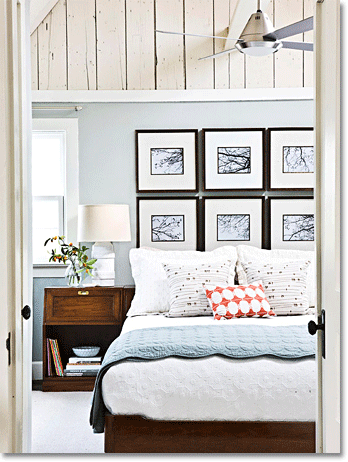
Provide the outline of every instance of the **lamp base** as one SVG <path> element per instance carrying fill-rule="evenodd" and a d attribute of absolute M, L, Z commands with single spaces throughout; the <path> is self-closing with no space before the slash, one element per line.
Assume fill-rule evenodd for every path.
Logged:
<path fill-rule="evenodd" d="M 98 259 L 94 265 L 94 269 L 92 275 L 92 281 L 93 285 L 106 286 L 115 286 L 115 253 L 113 245 L 111 242 L 96 242 L 92 247 L 91 257 Z"/>

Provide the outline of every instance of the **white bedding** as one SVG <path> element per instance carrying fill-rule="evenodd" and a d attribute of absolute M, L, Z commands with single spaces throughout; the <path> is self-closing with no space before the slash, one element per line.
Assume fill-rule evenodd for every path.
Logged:
<path fill-rule="evenodd" d="M 103 378 L 102 387 L 103 398 L 106 406 L 112 414 L 138 414 L 152 419 L 175 420 L 193 420 L 300 421 L 314 421 L 316 401 L 316 364 L 313 358 L 286 360 L 274 358 L 231 359 L 215 356 L 198 359 L 167 358 L 145 362 L 124 361 L 110 368 Z M 236 322 L 245 324 L 286 325 L 306 324 L 315 317 L 308 315 L 279 317 L 271 319 L 258 318 L 221 321 L 214 321 L 212 317 L 168 318 L 162 315 L 128 317 L 123 327 L 121 335 L 133 329 L 191 324 L 222 324 Z"/>

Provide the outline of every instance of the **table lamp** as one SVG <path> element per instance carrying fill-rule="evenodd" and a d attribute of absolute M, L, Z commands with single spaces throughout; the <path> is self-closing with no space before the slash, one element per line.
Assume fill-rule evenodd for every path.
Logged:
<path fill-rule="evenodd" d="M 129 205 L 121 204 L 105 204 L 101 205 L 79 205 L 78 212 L 78 242 L 95 242 L 92 247 L 91 258 L 96 258 L 97 262 L 95 263 L 92 278 L 93 284 L 104 286 L 113 286 L 115 281 L 115 254 L 113 242 L 127 242 L 131 241 L 129 210 Z"/>

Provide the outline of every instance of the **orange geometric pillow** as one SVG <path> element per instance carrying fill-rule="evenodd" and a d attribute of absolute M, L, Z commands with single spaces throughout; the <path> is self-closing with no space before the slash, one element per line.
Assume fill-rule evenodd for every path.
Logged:
<path fill-rule="evenodd" d="M 261 280 L 248 285 L 244 285 L 223 287 L 208 285 L 203 285 L 210 305 L 213 311 L 214 319 L 218 320 L 223 319 L 228 319 L 244 317 L 268 317 L 275 316 L 275 314 L 271 309 L 264 292 Z"/>

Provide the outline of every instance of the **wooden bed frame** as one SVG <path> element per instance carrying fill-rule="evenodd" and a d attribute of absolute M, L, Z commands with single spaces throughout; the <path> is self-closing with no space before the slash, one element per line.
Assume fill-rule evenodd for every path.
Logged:
<path fill-rule="evenodd" d="M 242 421 L 231 422 L 225 421 L 164 421 L 147 419 L 141 416 L 112 415 L 107 413 L 105 417 L 105 453 L 112 453 L 315 453 L 315 422 L 274 422 L 264 421 L 260 422 Z M 127 312 L 134 294 L 134 287 L 125 287 L 123 299 L 123 314 Z"/>
<path fill-rule="evenodd" d="M 163 421 L 146 419 L 141 416 L 127 416 L 107 414 L 105 418 L 105 453 L 112 453 L 315 453 L 315 422 L 240 422 L 212 421 Z"/>

